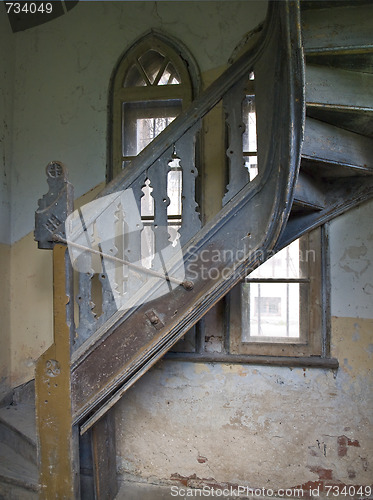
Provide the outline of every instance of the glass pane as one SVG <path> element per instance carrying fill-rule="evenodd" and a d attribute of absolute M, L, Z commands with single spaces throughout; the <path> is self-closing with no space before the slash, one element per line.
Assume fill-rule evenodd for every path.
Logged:
<path fill-rule="evenodd" d="M 146 86 L 146 83 L 138 68 L 134 64 L 128 71 L 124 80 L 123 86 L 125 87 Z"/>
<path fill-rule="evenodd" d="M 163 74 L 158 83 L 158 85 L 162 85 L 179 84 L 181 83 L 181 79 L 177 71 L 172 63 L 170 62 L 167 66 Z"/>
<path fill-rule="evenodd" d="M 175 117 L 159 117 L 155 118 L 146 118 L 137 120 L 136 137 L 136 144 L 137 154 L 141 151 L 157 136 L 173 121 Z"/>
<path fill-rule="evenodd" d="M 300 259 L 300 255 L 299 240 L 297 240 L 292 243 L 276 254 L 255 270 L 246 278 L 249 280 L 253 278 L 259 279 L 257 278 L 301 278 Z"/>
<path fill-rule="evenodd" d="M 289 338 L 295 340 L 300 338 L 300 287 L 299 283 L 243 283 L 241 288 L 242 294 L 242 342 L 261 342 L 267 340 L 282 342 L 284 338 Z"/>
<path fill-rule="evenodd" d="M 164 60 L 164 56 L 158 52 L 152 49 L 148 51 L 139 58 L 139 61 L 151 84 L 153 84 L 162 66 Z"/>
<path fill-rule="evenodd" d="M 129 103 L 123 103 L 122 108 L 122 156 L 135 156 L 141 152 L 168 124 L 170 124 L 181 111 L 181 99 L 161 101 L 145 101 Z"/>

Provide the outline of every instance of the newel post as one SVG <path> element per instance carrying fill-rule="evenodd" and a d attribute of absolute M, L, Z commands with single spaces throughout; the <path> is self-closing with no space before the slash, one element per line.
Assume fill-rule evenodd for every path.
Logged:
<path fill-rule="evenodd" d="M 50 162 L 46 168 L 49 191 L 39 202 L 39 207 L 35 215 L 35 237 L 40 248 L 53 249 L 53 328 L 54 338 L 53 343 L 37 361 L 35 377 L 36 397 L 36 416 L 38 444 L 39 481 L 41 486 L 40 499 L 68 499 L 74 500 L 80 497 L 79 486 L 79 447 L 78 429 L 72 425 L 70 369 L 71 321 L 72 316 L 71 311 L 73 299 L 71 290 L 72 284 L 72 271 L 66 245 L 56 244 L 52 238 L 56 233 L 64 238 L 64 222 L 73 208 L 73 189 L 67 178 L 66 168 L 59 162 Z"/>

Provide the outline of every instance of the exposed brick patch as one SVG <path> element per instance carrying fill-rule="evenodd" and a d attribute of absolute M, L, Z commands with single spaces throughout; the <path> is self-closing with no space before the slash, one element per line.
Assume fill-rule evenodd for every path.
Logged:
<path fill-rule="evenodd" d="M 350 446 L 356 447 L 360 447 L 360 444 L 358 440 L 352 440 L 347 437 L 343 435 L 337 438 L 338 450 L 338 457 L 342 457 L 347 455 L 347 447 Z"/>
<path fill-rule="evenodd" d="M 311 500 L 320 495 L 320 497 L 329 500 L 331 493 L 330 487 L 334 487 L 333 492 L 337 491 L 342 492 L 345 488 L 347 492 L 349 487 L 353 487 L 357 491 L 361 488 L 370 487 L 373 491 L 373 485 L 362 485 L 346 484 L 333 478 L 332 470 L 319 467 L 310 467 L 311 471 L 319 474 L 319 479 L 315 481 L 309 481 L 300 485 L 288 488 L 286 489 L 295 491 L 298 490 L 303 490 L 302 498 Z M 205 487 L 216 490 L 222 490 L 229 489 L 232 491 L 238 491 L 239 484 L 227 483 L 221 483 L 212 478 L 200 478 L 195 474 L 188 476 L 183 476 L 177 473 L 171 475 L 170 479 L 179 482 L 185 487 L 193 489 L 202 489 Z M 261 491 L 263 496 L 267 497 L 267 492 L 271 491 L 271 496 L 276 496 L 278 491 L 283 488 L 275 489 L 277 488 L 268 489 L 264 487 L 252 486 L 248 486 L 249 489 Z M 329 492 L 327 498 L 325 492 Z M 343 496 L 343 498 L 351 498 L 349 497 Z M 250 494 L 248 498 L 252 498 Z M 244 485 L 241 483 L 241 487 Z M 335 494 L 332 496 L 335 498 Z"/>

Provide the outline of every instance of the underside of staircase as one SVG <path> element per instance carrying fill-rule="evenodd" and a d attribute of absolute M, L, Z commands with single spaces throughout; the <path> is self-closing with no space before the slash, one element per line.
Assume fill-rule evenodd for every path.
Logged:
<path fill-rule="evenodd" d="M 132 301 L 126 307 L 116 308 L 104 271 L 100 277 L 104 296 L 102 318 L 97 322 L 92 313 L 90 285 L 91 276 L 80 278 L 80 332 L 86 324 L 86 334 L 77 342 L 72 297 L 76 296 L 73 272 L 66 250 L 66 233 L 59 228 L 40 245 L 54 250 L 54 343 L 38 361 L 36 373 L 36 400 L 39 455 L 36 459 L 35 408 L 32 389 L 9 398 L 0 410 L 0 438 L 2 445 L 0 468 L 0 498 L 112 498 L 116 495 L 115 439 L 110 410 L 126 391 L 144 374 L 197 322 L 250 271 L 263 263 L 263 254 L 273 255 L 296 239 L 373 196 L 373 43 L 372 34 L 373 4 L 365 1 L 348 2 L 308 1 L 297 3 L 276 1 L 270 6 L 267 20 L 254 47 L 242 56 L 134 160 L 130 168 L 111 181 L 100 195 L 100 200 L 111 199 L 130 188 L 140 194 L 145 179 L 176 151 L 183 164 L 190 155 L 203 118 L 217 103 L 241 109 L 241 93 L 251 72 L 255 72 L 259 175 L 250 182 L 242 173 L 242 118 L 228 111 L 229 182 L 221 211 L 203 226 L 194 207 L 180 233 L 185 273 L 171 285 L 170 276 L 180 276 L 180 260 L 172 255 L 167 270 L 168 294 L 157 293 L 163 284 L 150 280 L 139 291 L 134 284 Z M 222 268 L 229 268 L 229 276 L 209 281 L 188 276 L 188 262 L 201 263 L 201 252 L 228 249 L 235 253 L 245 251 L 246 260 L 221 262 Z M 51 190 L 43 205 L 39 205 L 39 218 L 54 203 L 55 190 L 65 218 L 73 211 L 71 193 L 63 165 L 53 163 L 53 172 L 59 169 L 61 176 L 48 178 Z M 114 216 L 109 205 L 102 204 L 99 209 L 105 222 Z M 74 241 L 81 242 L 77 224 Z M 134 299 L 153 296 L 159 297 L 145 301 Z M 192 170 L 200 165 L 189 164 Z M 195 194 L 190 182 L 190 193 Z"/>

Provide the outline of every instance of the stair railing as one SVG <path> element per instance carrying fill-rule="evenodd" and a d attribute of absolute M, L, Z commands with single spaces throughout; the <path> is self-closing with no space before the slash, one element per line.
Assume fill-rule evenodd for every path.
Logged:
<path fill-rule="evenodd" d="M 77 434 L 92 429 L 129 386 L 144 373 L 218 300 L 243 276 L 261 262 L 264 249 L 270 251 L 281 234 L 289 214 L 299 166 L 304 116 L 304 89 L 299 14 L 299 6 L 291 2 L 272 2 L 264 27 L 252 49 L 242 56 L 133 160 L 131 166 L 110 182 L 93 203 L 72 212 L 70 190 L 63 165 L 55 161 L 48 166 L 49 192 L 40 203 L 36 218 L 36 237 L 41 248 L 53 248 L 55 265 L 54 312 L 55 343 L 38 361 L 36 388 L 43 498 L 79 498 Z M 221 203 L 225 206 L 215 218 L 202 227 L 196 196 L 196 177 L 201 166 L 196 163 L 195 145 L 203 116 L 223 100 L 228 132 L 228 176 L 227 191 Z M 242 103 L 253 85 L 253 74 L 255 86 L 259 172 L 252 182 L 243 162 L 243 142 Z M 181 172 L 183 208 L 175 239 L 171 241 L 168 208 L 170 200 L 166 182 L 170 172 Z M 192 280 L 189 264 L 196 261 L 201 265 L 203 252 L 224 249 L 228 245 L 232 250 L 232 256 L 218 264 L 219 277 L 206 282 L 199 274 Z M 151 187 L 152 215 L 148 221 L 154 237 L 153 252 L 156 256 L 151 267 L 142 264 L 141 234 L 145 226 L 141 208 L 145 187 Z M 101 483 L 110 480 L 97 474 L 95 496 L 100 499 Z M 67 441 L 61 442 L 60 431 L 67 432 Z M 51 178 L 58 171 L 59 187 Z M 80 311 L 74 312 L 74 294 Z M 72 269 L 78 270 L 78 285 Z"/>

